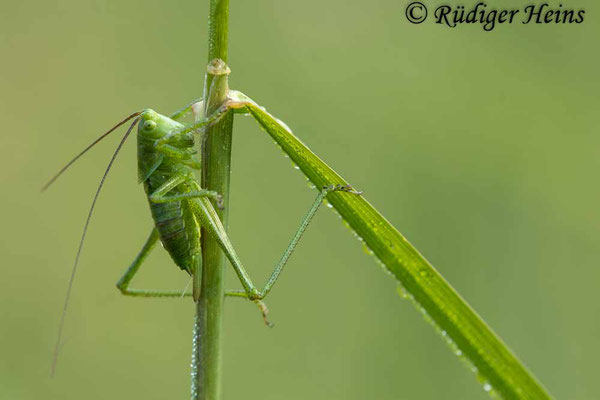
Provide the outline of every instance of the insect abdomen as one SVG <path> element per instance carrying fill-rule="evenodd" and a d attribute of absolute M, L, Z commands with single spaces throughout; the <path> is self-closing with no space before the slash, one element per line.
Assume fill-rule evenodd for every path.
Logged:
<path fill-rule="evenodd" d="M 186 201 L 174 201 L 165 203 L 154 203 L 150 202 L 150 209 L 161 241 L 164 247 L 168 252 L 175 263 L 182 269 L 192 274 L 196 258 L 199 254 L 199 232 L 192 214 L 189 209 Z"/>

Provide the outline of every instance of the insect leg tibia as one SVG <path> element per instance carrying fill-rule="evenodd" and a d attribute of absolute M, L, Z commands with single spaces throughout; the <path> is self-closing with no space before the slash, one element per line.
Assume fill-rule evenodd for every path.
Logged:
<path fill-rule="evenodd" d="M 155 246 L 159 239 L 158 231 L 154 228 L 150 234 L 142 248 L 124 274 L 118 281 L 116 286 L 123 295 L 137 297 L 167 297 L 174 298 L 191 296 L 191 293 L 179 290 L 150 290 L 129 288 L 129 285 L 133 278 L 135 276 L 146 259 Z"/>

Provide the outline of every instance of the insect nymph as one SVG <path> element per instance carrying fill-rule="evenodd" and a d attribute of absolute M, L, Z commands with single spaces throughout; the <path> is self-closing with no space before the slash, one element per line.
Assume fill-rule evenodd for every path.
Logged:
<path fill-rule="evenodd" d="M 155 225 L 147 244 L 152 245 L 158 237 L 176 265 L 191 275 L 201 267 L 200 228 L 204 220 L 204 225 L 213 227 L 218 218 L 206 222 L 207 214 L 214 215 L 214 210 L 206 198 L 212 198 L 221 206 L 221 196 L 215 192 L 201 189 L 193 170 L 200 170 L 202 164 L 195 155 L 194 147 L 195 141 L 192 131 L 186 131 L 183 125 L 152 110 L 144 110 L 139 117 L 137 140 L 138 156 L 138 176 L 144 187 L 148 200 L 152 217 Z M 122 292 L 129 295 L 153 296 L 170 295 L 171 292 L 129 290 L 127 286 L 133 274 L 125 274 L 117 285 Z M 194 290 L 197 295 L 197 288 L 194 284 Z"/>
<path fill-rule="evenodd" d="M 327 185 L 322 188 L 265 285 L 261 291 L 254 285 L 239 258 L 214 208 L 223 206 L 221 194 L 203 189 L 196 178 L 196 172 L 201 169 L 201 162 L 196 156 L 194 135 L 200 133 L 230 112 L 265 112 L 240 92 L 230 91 L 230 96 L 218 109 L 206 117 L 201 117 L 193 124 L 185 125 L 177 120 L 190 111 L 203 109 L 203 102 L 194 102 L 169 118 L 149 109 L 134 113 L 101 136 L 73 159 L 55 175 L 43 189 L 51 184 L 80 157 L 101 140 L 126 122 L 133 120 L 112 157 L 96 192 L 86 221 L 69 283 L 55 350 L 55 363 L 60 345 L 62 329 L 73 282 L 90 219 L 99 194 L 108 173 L 117 155 L 137 123 L 138 171 L 139 181 L 143 183 L 154 224 L 153 228 L 142 249 L 116 285 L 124 295 L 143 297 L 174 297 L 191 296 L 197 301 L 200 293 L 200 273 L 202 258 L 200 241 L 201 227 L 216 240 L 233 267 L 244 289 L 228 291 L 224 295 L 246 298 L 257 303 L 267 324 L 265 307 L 261 300 L 269 293 L 310 221 L 327 195 L 332 192 L 346 192 L 353 195 L 361 195 L 346 184 Z M 129 288 L 129 284 L 159 239 L 175 264 L 194 278 L 192 293 L 170 290 L 146 290 Z M 209 72 L 216 76 L 213 83 L 223 78 L 226 82 L 229 69 L 222 61 L 216 60 L 209 64 Z M 283 129 L 288 129 L 281 121 L 274 119 L 272 123 Z M 210 98 L 210 92 L 204 96 Z"/>

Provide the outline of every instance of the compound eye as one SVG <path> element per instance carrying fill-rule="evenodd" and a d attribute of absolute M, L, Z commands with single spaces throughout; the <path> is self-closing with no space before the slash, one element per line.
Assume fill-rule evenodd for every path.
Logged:
<path fill-rule="evenodd" d="M 157 124 L 153 121 L 152 120 L 148 120 L 144 122 L 143 129 L 146 131 L 151 131 L 155 129 Z"/>

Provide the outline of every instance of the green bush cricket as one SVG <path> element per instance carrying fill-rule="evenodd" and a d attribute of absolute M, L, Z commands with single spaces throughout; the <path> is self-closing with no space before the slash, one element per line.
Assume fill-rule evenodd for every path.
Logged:
<path fill-rule="evenodd" d="M 238 256 L 213 206 L 222 207 L 222 199 L 219 193 L 201 188 L 195 174 L 201 169 L 201 164 L 196 155 L 194 134 L 213 124 L 229 112 L 253 114 L 248 108 L 262 110 L 254 102 L 239 92 L 229 91 L 229 96 L 223 105 L 210 115 L 205 117 L 204 101 L 195 101 L 168 117 L 149 109 L 131 114 L 93 142 L 62 168 L 41 190 L 46 189 L 78 159 L 101 140 L 127 122 L 132 121 L 111 159 L 94 196 L 84 227 L 70 278 L 60 323 L 52 367 L 53 375 L 59 351 L 64 323 L 74 279 L 91 217 L 100 192 L 117 155 L 137 123 L 138 174 L 139 182 L 143 184 L 154 223 L 154 227 L 138 255 L 117 283 L 117 287 L 124 295 L 140 297 L 179 297 L 192 296 L 197 302 L 200 292 L 200 271 L 202 267 L 200 240 L 201 227 L 205 229 L 218 243 L 231 264 L 244 289 L 227 291 L 225 296 L 246 298 L 257 304 L 267 325 L 272 325 L 267 319 L 268 310 L 262 301 L 271 290 L 311 220 L 328 194 L 332 192 L 345 192 L 349 195 L 361 195 L 349 185 L 337 183 L 323 186 L 278 263 L 261 290 L 254 285 Z M 129 288 L 129 284 L 159 239 L 177 266 L 192 276 L 193 292 L 170 290 L 149 290 Z M 206 96 L 211 97 L 215 88 L 226 86 L 230 70 L 224 62 L 217 59 L 208 64 L 208 73 L 215 76 Z M 178 121 L 191 111 L 196 117 L 196 122 L 186 125 Z M 290 131 L 281 121 L 274 119 L 284 131 Z"/>
<path fill-rule="evenodd" d="M 148 130 L 160 129 L 163 135 L 156 138 L 154 148 L 146 148 L 152 157 L 143 160 L 148 164 L 139 169 L 144 182 L 164 167 L 164 159 L 171 158 L 173 167 L 194 170 L 197 164 L 192 150 L 193 132 L 208 129 L 230 112 L 251 115 L 320 191 L 317 198 L 261 292 L 257 290 L 243 268 L 215 215 L 216 211 L 211 200 L 218 206 L 220 202 L 219 193 L 204 191 L 195 180 L 186 179 L 169 190 L 166 180 L 157 180 L 154 191 L 146 191 L 151 208 L 158 204 L 192 202 L 196 208 L 189 212 L 196 224 L 203 226 L 216 241 L 232 263 L 245 290 L 229 291 L 226 295 L 248 299 L 257 302 L 266 321 L 266 308 L 261 300 L 269 292 L 310 220 L 325 197 L 344 220 L 402 286 L 399 293 L 413 302 L 440 331 L 453 349 L 460 349 L 460 354 L 470 361 L 484 385 L 485 390 L 509 398 L 550 398 L 546 390 L 501 340 L 431 265 L 360 193 L 353 190 L 344 179 L 297 138 L 286 125 L 243 94 L 227 88 L 228 67 L 219 60 L 213 60 L 208 67 L 208 74 L 213 76 L 209 90 L 205 88 L 204 103 L 195 101 L 167 118 L 149 110 L 134 113 L 96 140 L 59 171 L 44 188 L 46 188 L 83 154 L 118 127 L 133 119 L 132 123 L 113 155 L 97 190 L 86 221 L 69 284 L 54 354 L 53 371 L 57 358 L 63 325 L 72 284 L 90 218 L 102 185 L 119 151 L 135 125 L 139 121 L 138 138 L 148 122 Z M 118 284 L 120 290 L 128 295 L 174 297 L 182 295 L 180 291 L 152 291 L 129 289 L 128 285 L 161 234 L 157 225 L 153 230 L 145 245 Z M 198 261 L 188 257 L 188 263 L 175 263 L 183 269 L 193 274 L 194 290 L 185 296 L 198 296 L 198 277 L 194 270 Z M 197 122 L 190 125 L 179 124 L 178 120 L 192 111 Z M 215 104 L 214 98 L 225 99 L 217 109 L 208 113 L 202 104 Z M 197 243 L 185 240 L 177 243 L 192 247 Z M 185 190 L 176 191 L 174 187 L 192 185 Z M 172 230 L 174 226 L 166 218 L 163 222 Z M 208 226 L 201 225 L 203 220 Z"/>

